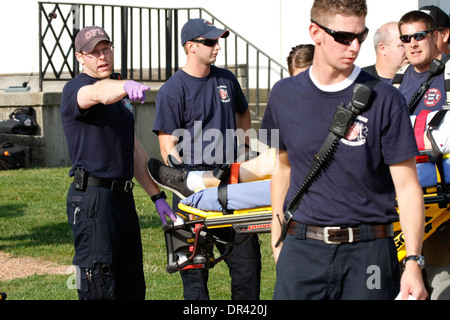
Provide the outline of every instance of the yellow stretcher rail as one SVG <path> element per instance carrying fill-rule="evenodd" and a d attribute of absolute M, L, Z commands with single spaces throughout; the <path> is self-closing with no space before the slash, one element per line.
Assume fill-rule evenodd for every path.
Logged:
<path fill-rule="evenodd" d="M 268 222 L 270 223 L 272 215 L 272 211 L 270 206 L 261 207 L 248 209 L 234 210 L 233 214 L 225 215 L 220 211 L 205 211 L 195 208 L 179 203 L 178 209 L 184 212 L 195 216 L 195 219 L 205 219 L 205 223 L 209 229 L 218 228 L 230 227 L 237 224 L 242 223 L 251 223 L 262 222 L 260 223 Z"/>

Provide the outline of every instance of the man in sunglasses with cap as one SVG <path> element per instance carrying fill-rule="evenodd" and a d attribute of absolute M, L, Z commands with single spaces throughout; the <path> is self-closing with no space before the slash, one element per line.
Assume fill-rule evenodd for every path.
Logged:
<path fill-rule="evenodd" d="M 354 64 L 368 31 L 365 25 L 367 6 L 365 0 L 315 0 L 311 10 L 310 36 L 316 45 L 312 67 L 298 76 L 282 79 L 272 88 L 261 128 L 279 131 L 278 152 L 278 169 L 271 178 L 272 222 L 272 248 L 276 262 L 277 276 L 273 299 L 356 299 L 395 299 L 401 290 L 401 298 L 406 299 L 411 295 L 418 300 L 426 297 L 420 266 L 415 260 L 421 252 L 424 222 L 424 205 L 415 165 L 415 157 L 418 153 L 404 97 L 391 85 L 377 80 Z M 336 149 L 303 196 L 301 202 L 289 212 L 285 211 L 303 183 L 315 156 L 330 134 L 329 129 L 339 104 L 348 106 L 357 84 L 371 85 L 373 91 L 370 100 L 345 133 L 339 136 Z M 392 223 L 399 218 L 396 209 L 396 196 L 400 210 L 400 219 L 405 236 L 408 259 L 401 281 L 397 253 L 393 237 Z"/>
<path fill-rule="evenodd" d="M 419 89 L 422 83 L 427 80 L 430 75 L 430 67 L 435 59 L 442 61 L 449 57 L 438 49 L 442 39 L 442 33 L 437 28 L 436 23 L 432 17 L 436 12 L 436 7 L 432 8 L 425 7 L 418 11 L 412 11 L 405 14 L 399 21 L 399 27 L 401 34 L 400 39 L 404 42 L 407 56 L 411 64 L 406 70 L 402 69 L 399 74 L 403 74 L 403 79 L 399 85 L 399 89 L 409 101 Z M 445 300 L 450 298 L 449 290 L 450 284 L 450 232 L 448 227 L 435 233 L 423 243 L 423 254 L 427 259 L 427 266 L 426 270 L 428 283 L 432 291 L 430 295 L 431 300 L 441 299 Z M 412 113 L 416 118 L 416 124 L 422 116 L 427 119 L 430 111 L 441 110 L 446 103 L 448 89 L 445 85 L 444 73 L 449 71 L 442 68 L 431 83 L 428 89 L 420 98 Z M 428 139 L 424 137 L 424 148 L 431 149 L 431 144 Z M 394 84 L 398 85 L 394 77 Z M 442 15 L 439 23 L 442 24 Z"/>
<path fill-rule="evenodd" d="M 220 29 L 203 19 L 191 19 L 181 29 L 181 43 L 187 55 L 186 65 L 174 74 L 159 90 L 156 100 L 156 116 L 153 129 L 158 136 L 162 158 L 166 163 L 169 155 L 173 156 L 177 161 L 184 164 L 187 170 L 173 170 L 173 174 L 166 172 L 172 168 L 163 165 L 158 161 L 149 161 L 149 171 L 153 178 L 162 185 L 160 177 L 170 177 L 165 181 L 187 186 L 187 174 L 201 186 L 204 171 L 209 171 L 222 164 L 234 162 L 238 154 L 248 151 L 249 137 L 239 137 L 239 146 L 235 145 L 235 136 L 229 137 L 228 131 L 247 131 L 252 125 L 247 101 L 235 76 L 230 71 L 213 65 L 220 50 L 219 39 L 228 37 L 230 31 Z M 242 245 L 236 246 L 226 261 L 230 270 L 232 299 L 249 300 L 259 300 L 261 262 L 259 242 L 256 234 Z M 180 272 L 183 280 L 184 296 L 186 300 L 209 299 L 207 284 L 208 280 L 208 270 L 184 270 Z M 223 239 L 228 239 L 232 228 L 220 228 L 215 231 Z M 180 198 L 174 193 L 173 209 L 177 209 Z M 206 135 L 210 132 L 220 133 L 221 137 L 212 138 Z M 172 190 L 180 189 L 177 185 L 163 185 Z M 245 235 L 237 234 L 236 241 L 240 243 Z M 218 246 L 219 251 L 224 252 L 225 246 Z"/>
<path fill-rule="evenodd" d="M 66 84 L 63 90 L 61 102 L 61 118 L 72 166 L 69 175 L 74 177 L 67 196 L 67 210 L 68 220 L 73 232 L 75 252 L 73 263 L 77 268 L 77 287 L 80 300 L 144 299 L 146 290 L 143 269 L 141 235 L 132 190 L 134 185 L 133 176 L 151 197 L 161 218 L 165 222 L 165 213 L 176 220 L 170 207 L 163 198 L 158 187 L 150 177 L 147 170 L 147 155 L 134 133 L 134 113 L 131 100 L 145 102 L 145 93 L 150 87 L 131 80 L 111 79 L 114 62 L 113 44 L 105 30 L 97 26 L 88 26 L 78 32 L 75 39 L 75 53 L 77 60 L 83 68 L 82 72 Z"/>

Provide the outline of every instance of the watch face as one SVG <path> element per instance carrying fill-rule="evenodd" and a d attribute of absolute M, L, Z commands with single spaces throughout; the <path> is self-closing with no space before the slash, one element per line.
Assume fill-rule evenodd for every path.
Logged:
<path fill-rule="evenodd" d="M 405 261 L 412 260 L 416 261 L 419 265 L 421 269 L 424 269 L 425 267 L 425 258 L 421 255 L 415 255 L 413 256 L 409 256 L 405 258 L 404 262 L 406 263 L 407 262 Z"/>
<path fill-rule="evenodd" d="M 424 269 L 425 267 L 425 260 L 423 256 L 419 255 L 418 258 L 418 260 L 417 261 L 421 269 Z"/>

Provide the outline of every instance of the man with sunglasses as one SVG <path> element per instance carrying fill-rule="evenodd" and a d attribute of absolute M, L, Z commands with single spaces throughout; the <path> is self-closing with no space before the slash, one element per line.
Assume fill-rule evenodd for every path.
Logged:
<path fill-rule="evenodd" d="M 239 147 L 235 143 L 235 136 L 230 136 L 229 132 L 235 132 L 238 128 L 242 132 L 247 131 L 251 126 L 248 104 L 237 79 L 230 71 L 213 65 L 220 50 L 219 39 L 228 37 L 230 31 L 220 29 L 203 19 L 191 19 L 181 29 L 181 43 L 187 55 L 186 65 L 174 74 L 159 90 L 156 100 L 156 116 L 153 130 L 158 136 L 162 158 L 166 163 L 169 155 L 173 156 L 178 162 L 183 163 L 188 170 L 174 170 L 167 180 L 172 185 L 163 185 L 171 190 L 179 189 L 180 184 L 189 192 L 187 182 L 202 184 L 203 174 L 224 163 L 234 162 L 239 154 L 248 149 L 249 137 L 239 137 Z M 259 300 L 261 261 L 259 242 L 256 234 L 242 245 L 236 246 L 226 261 L 230 270 L 232 299 L 251 300 Z M 208 270 L 185 270 L 180 272 L 183 280 L 184 296 L 186 300 L 209 299 L 208 284 Z M 162 166 L 159 161 L 149 161 L 149 172 L 156 181 L 160 181 L 158 177 L 167 176 L 168 166 Z M 223 239 L 228 239 L 232 228 L 220 228 L 215 231 Z M 177 209 L 180 198 L 174 193 L 173 209 Z M 246 235 L 237 234 L 235 241 L 241 242 Z M 217 246 L 220 252 L 224 252 L 226 246 Z M 208 133 L 214 133 L 219 135 L 212 138 Z"/>
<path fill-rule="evenodd" d="M 446 56 L 439 51 L 437 45 L 438 33 L 433 18 L 429 15 L 421 11 L 411 11 L 402 16 L 399 22 L 400 40 L 405 44 L 406 56 L 411 65 L 405 71 L 399 88 L 408 102 L 413 97 L 420 87 L 421 84 L 428 79 L 430 67 L 434 59 L 443 60 Z M 444 82 L 444 74 L 441 70 L 421 99 L 414 110 L 414 114 L 418 114 L 422 111 L 433 111 L 441 109 L 446 100 L 446 92 Z M 394 85 L 397 80 L 393 79 Z"/>
<path fill-rule="evenodd" d="M 269 130 L 279 130 L 278 169 L 271 178 L 272 222 L 272 248 L 276 262 L 277 276 L 273 299 L 394 299 L 401 290 L 403 300 L 411 295 L 418 299 L 426 298 L 419 264 L 415 260 L 421 252 L 424 221 L 424 204 L 415 166 L 415 156 L 418 154 L 404 97 L 394 87 L 375 78 L 354 64 L 368 31 L 365 25 L 367 8 L 365 0 L 315 0 L 311 10 L 310 35 L 315 44 L 314 60 L 311 68 L 295 77 L 283 78 L 272 88 L 261 128 Z M 368 105 L 356 118 L 349 130 L 339 142 L 330 160 L 309 187 L 297 209 L 293 210 L 286 235 L 282 237 L 282 222 L 285 218 L 284 210 L 303 183 L 314 156 L 324 143 L 338 105 L 350 103 L 356 84 L 373 83 L 372 97 Z M 396 209 L 396 196 L 400 210 L 400 220 L 405 234 L 408 259 L 401 281 L 396 248 L 393 239 L 392 223 L 399 218 Z"/>
<path fill-rule="evenodd" d="M 88 26 L 79 31 L 75 39 L 75 53 L 77 60 L 83 67 L 83 71 L 64 86 L 61 102 L 61 119 L 72 164 L 69 175 L 74 177 L 67 196 L 67 210 L 68 220 L 73 232 L 75 252 L 73 263 L 77 268 L 77 285 L 80 300 L 115 299 L 145 299 L 145 282 L 143 270 L 142 249 L 139 222 L 135 207 L 132 190 L 134 185 L 132 178 L 136 179 L 155 202 L 156 209 L 165 223 L 165 213 L 175 220 L 172 210 L 163 198 L 158 187 L 150 177 L 147 170 L 147 155 L 134 133 L 134 114 L 130 99 L 145 102 L 145 93 L 149 87 L 131 80 L 109 79 L 113 72 L 114 56 L 112 42 L 104 29 L 97 26 Z"/>
<path fill-rule="evenodd" d="M 399 21 L 399 27 L 401 34 L 401 40 L 405 43 L 406 54 L 411 64 L 404 73 L 399 89 L 404 95 L 408 102 L 421 85 L 430 75 L 430 69 L 433 59 L 444 60 L 447 56 L 443 53 L 439 51 L 438 46 L 441 35 L 436 29 L 436 23 L 428 12 L 424 11 L 412 11 L 405 14 Z M 443 230 L 434 234 L 423 243 L 423 255 L 427 257 L 427 266 L 426 270 L 428 283 L 432 292 L 430 296 L 431 299 L 449 299 L 450 275 L 450 233 L 449 228 L 444 228 Z M 413 115 L 420 117 L 421 114 L 427 117 L 427 113 L 431 111 L 440 110 L 446 104 L 447 94 L 447 89 L 445 85 L 444 73 L 449 71 L 441 69 L 438 74 L 420 100 L 413 112 Z M 427 146 L 427 139 L 425 138 L 425 146 Z"/>

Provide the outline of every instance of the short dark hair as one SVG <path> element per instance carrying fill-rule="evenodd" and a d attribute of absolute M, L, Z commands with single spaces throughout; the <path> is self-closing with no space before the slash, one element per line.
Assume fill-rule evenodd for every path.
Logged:
<path fill-rule="evenodd" d="M 323 16 L 331 15 L 332 16 L 339 14 L 345 16 L 367 16 L 367 7 L 366 0 L 315 0 L 312 6 L 310 14 L 311 19 L 315 21 L 323 22 Z"/>
<path fill-rule="evenodd" d="M 402 17 L 399 21 L 398 26 L 400 34 L 402 34 L 401 31 L 401 26 L 405 24 L 410 24 L 416 22 L 421 22 L 425 24 L 428 31 L 431 30 L 436 30 L 436 25 L 434 19 L 428 14 L 424 12 L 418 10 L 414 10 L 409 12 L 402 16 Z"/>

